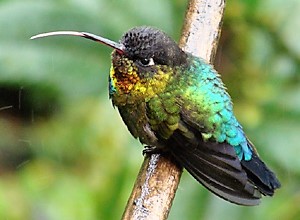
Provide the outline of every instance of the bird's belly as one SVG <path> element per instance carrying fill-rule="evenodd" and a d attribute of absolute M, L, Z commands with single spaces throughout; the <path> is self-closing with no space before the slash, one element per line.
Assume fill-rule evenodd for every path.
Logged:
<path fill-rule="evenodd" d="M 118 107 L 118 109 L 123 120 L 127 127 L 130 132 L 134 137 L 139 139 L 141 143 L 146 144 L 144 145 L 154 146 L 158 145 L 157 140 L 157 138 L 154 132 L 151 128 L 146 115 L 145 103 L 138 103 L 140 104 L 127 105 L 129 104 L 122 106 Z"/>

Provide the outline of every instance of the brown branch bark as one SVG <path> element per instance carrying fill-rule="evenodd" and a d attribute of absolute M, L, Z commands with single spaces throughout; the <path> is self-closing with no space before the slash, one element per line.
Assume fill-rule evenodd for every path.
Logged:
<path fill-rule="evenodd" d="M 123 220 L 162 220 L 167 219 L 180 179 L 182 172 L 182 168 L 176 164 L 173 158 L 169 155 L 153 154 L 149 156 L 146 156 L 142 165 L 126 207 L 122 217 Z M 202 57 L 211 63 L 214 59 L 221 30 L 221 26 L 225 5 L 225 0 L 190 0 L 188 6 L 186 14 L 181 38 L 179 44 L 182 49 L 196 56 Z"/>

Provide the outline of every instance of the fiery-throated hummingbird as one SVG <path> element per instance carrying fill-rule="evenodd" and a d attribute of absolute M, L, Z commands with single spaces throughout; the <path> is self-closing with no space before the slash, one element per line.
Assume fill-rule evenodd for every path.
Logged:
<path fill-rule="evenodd" d="M 280 188 L 280 183 L 274 174 L 259 157 L 254 145 L 249 141 L 234 114 L 231 99 L 219 75 L 213 67 L 202 59 L 185 52 L 168 36 L 163 32 L 155 28 L 143 26 L 133 28 L 124 34 L 118 43 L 86 32 L 62 31 L 39 34 L 30 39 L 56 35 L 70 35 L 83 37 L 106 45 L 113 48 L 112 61 L 109 77 L 109 95 L 112 101 L 113 105 L 117 107 L 122 118 L 131 134 L 147 147 L 145 152 L 169 152 L 176 160 L 183 167 L 197 180 L 212 192 L 226 200 L 241 205 L 257 205 L 262 195 L 272 196 L 275 189 Z"/>

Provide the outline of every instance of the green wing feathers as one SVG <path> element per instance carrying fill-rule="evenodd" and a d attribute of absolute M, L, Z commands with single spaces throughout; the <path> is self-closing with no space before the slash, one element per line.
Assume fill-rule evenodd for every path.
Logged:
<path fill-rule="evenodd" d="M 164 93 L 158 94 L 149 101 L 146 106 L 147 115 L 151 129 L 154 131 L 160 146 L 164 146 L 190 174 L 208 189 L 217 195 L 231 202 L 242 205 L 257 205 L 260 201 L 261 195 L 273 195 L 275 189 L 280 187 L 280 183 L 275 176 L 259 158 L 254 148 L 245 135 L 241 126 L 236 119 L 234 115 L 231 100 L 223 84 L 218 75 L 212 67 L 201 60 L 195 60 L 193 65 L 187 71 L 181 71 L 175 80 L 171 82 Z"/>

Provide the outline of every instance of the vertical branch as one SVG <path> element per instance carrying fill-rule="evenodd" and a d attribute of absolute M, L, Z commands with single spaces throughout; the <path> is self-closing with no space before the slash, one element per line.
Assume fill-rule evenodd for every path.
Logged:
<path fill-rule="evenodd" d="M 146 156 L 140 170 L 130 197 L 127 203 L 122 219 L 127 220 L 131 219 L 135 220 L 139 219 L 148 220 L 162 220 L 167 219 L 180 179 L 182 172 L 182 167 L 179 166 L 170 155 L 153 154 L 149 156 Z M 225 0 L 190 0 L 186 14 L 182 34 L 179 45 L 184 50 L 196 56 L 201 57 L 210 62 L 213 61 L 216 51 L 221 29 L 222 18 L 225 6 Z"/>
<path fill-rule="evenodd" d="M 181 38 L 179 44 L 183 50 L 190 53 L 194 55 L 205 59 L 212 64 L 216 53 L 221 31 L 222 19 L 224 13 L 225 5 L 225 0 L 190 0 L 186 15 L 182 33 Z"/>
<path fill-rule="evenodd" d="M 144 219 L 151 220 L 160 220 L 167 219 L 172 202 L 175 196 L 176 191 L 179 183 L 182 172 L 182 168 L 179 167 L 170 156 L 163 156 L 159 154 L 153 154 L 149 156 L 146 156 L 143 163 L 137 178 L 133 189 L 122 218 L 124 220 L 140 220 Z"/>

